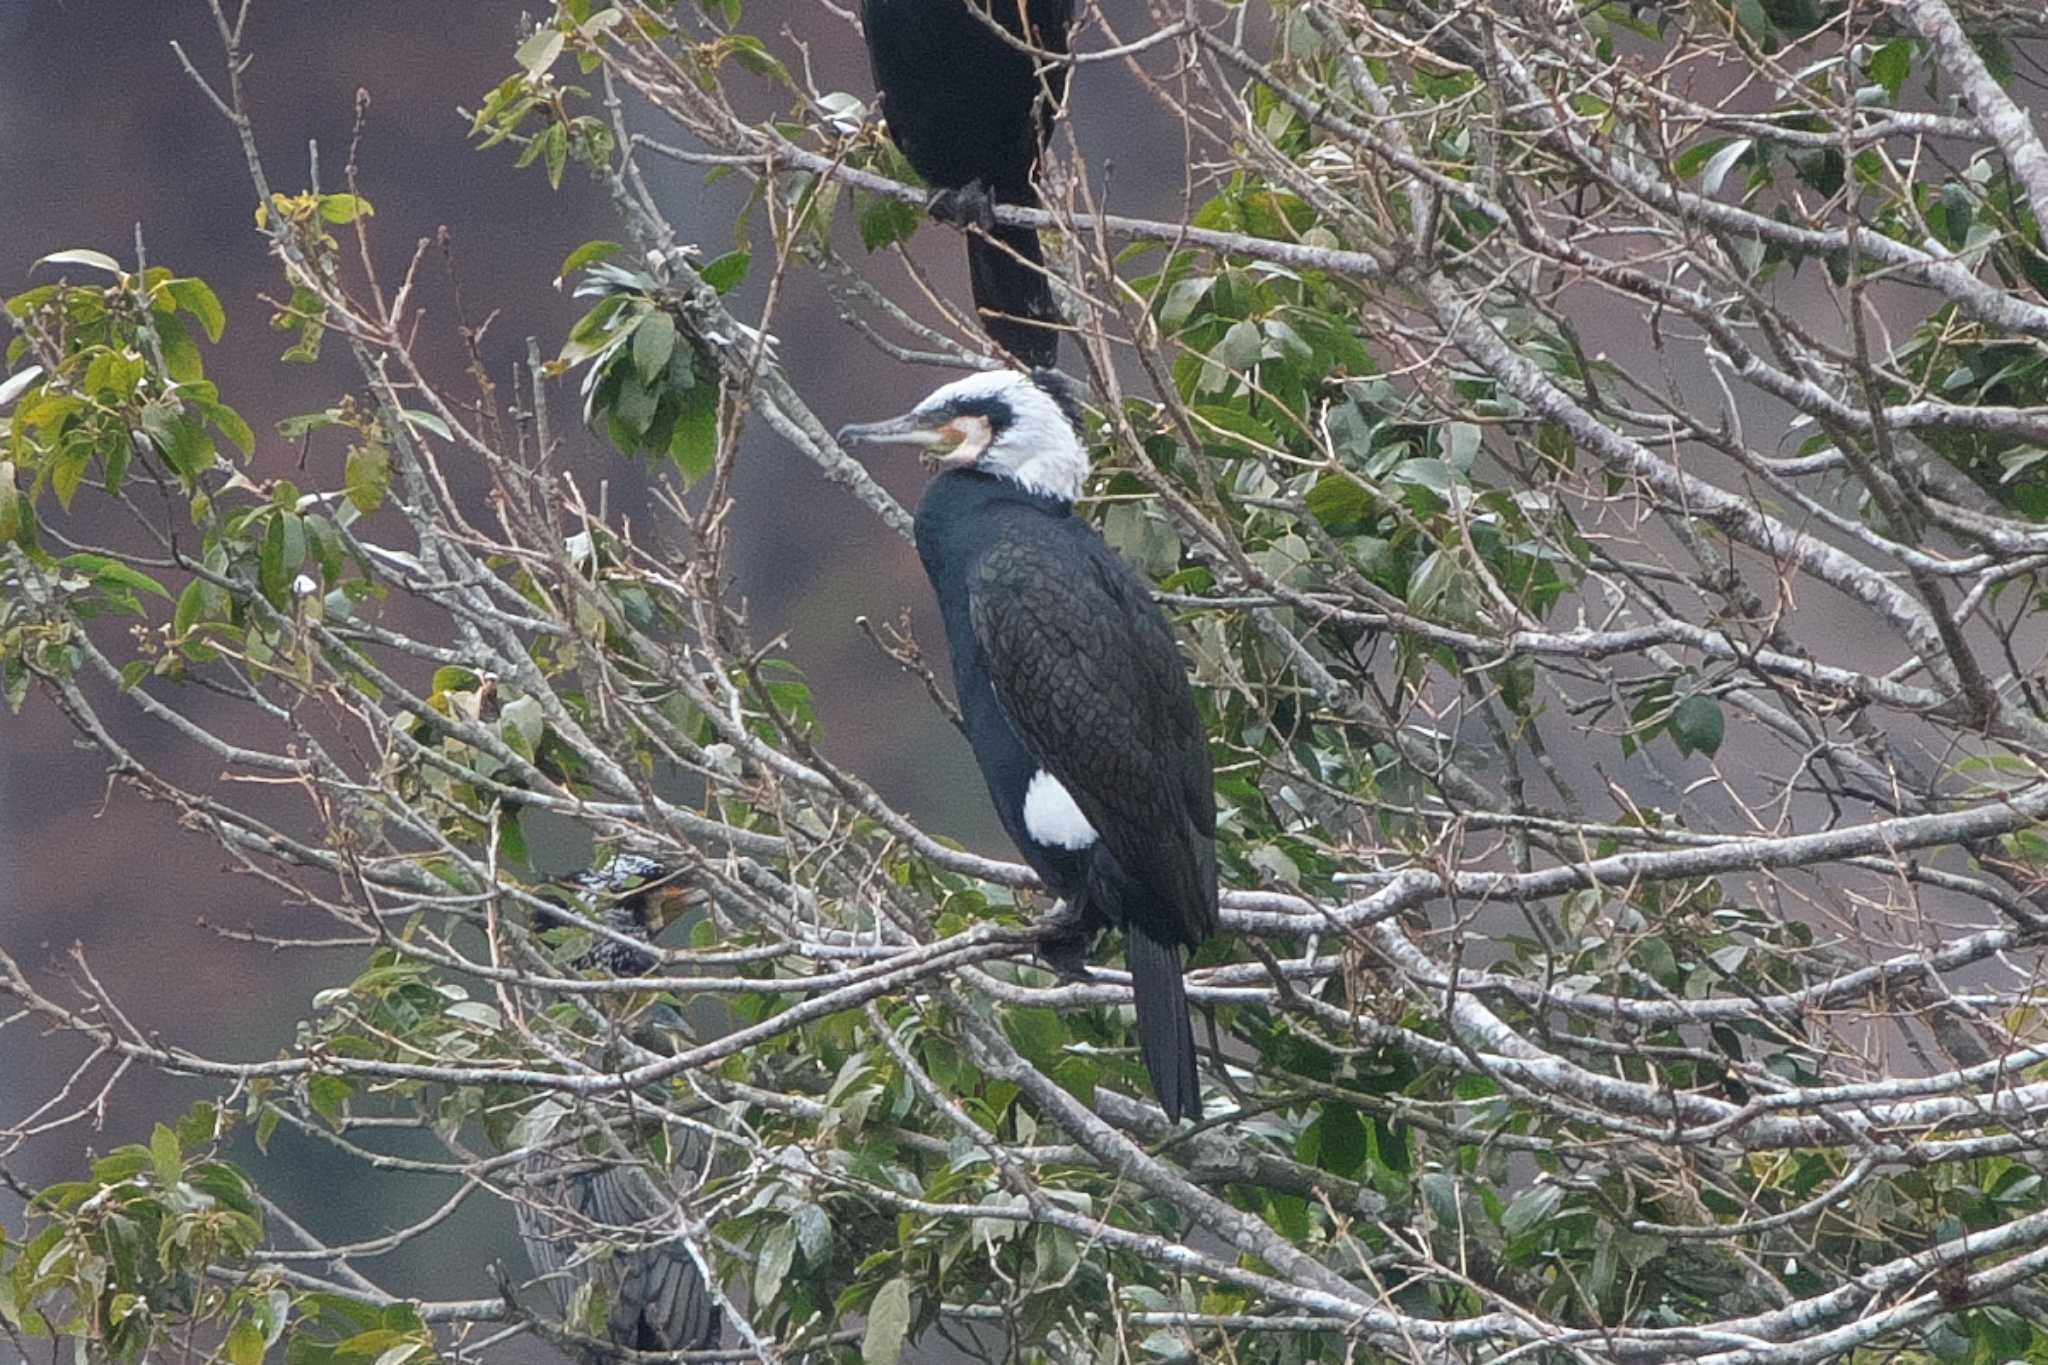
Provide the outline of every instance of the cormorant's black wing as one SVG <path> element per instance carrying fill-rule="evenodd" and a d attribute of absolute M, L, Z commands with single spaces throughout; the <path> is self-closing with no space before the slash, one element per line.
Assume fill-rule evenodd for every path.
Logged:
<path fill-rule="evenodd" d="M 675 1193 L 662 1190 L 648 1171 L 632 1163 L 603 1163 L 583 1158 L 580 1153 L 548 1150 L 528 1158 L 524 1166 L 531 1186 L 515 1204 L 521 1234 L 536 1274 L 542 1278 L 560 1314 L 567 1315 L 577 1284 L 592 1279 L 604 1286 L 610 1309 L 608 1336 L 619 1345 L 648 1350 L 710 1349 L 719 1345 L 722 1316 L 687 1248 L 677 1243 L 643 1246 L 617 1246 L 608 1254 L 594 1244 L 628 1227 L 641 1237 L 659 1238 L 674 1222 Z M 578 1358 L 593 1362 L 610 1357 L 593 1350 L 580 1350 Z M 696 1154 L 693 1134 L 684 1157 Z"/>
<path fill-rule="evenodd" d="M 1028 0 L 1020 14 L 1018 0 L 862 0 L 861 13 L 874 83 L 893 140 L 934 189 L 961 189 L 975 179 L 1002 202 L 1031 203 L 1030 174 L 1051 136 L 1069 76 L 1066 66 L 1049 67 L 1041 78 L 1034 58 L 997 34 L 988 22 L 1049 52 L 1066 53 L 1073 0 Z"/>
<path fill-rule="evenodd" d="M 1143 925 L 1162 941 L 1197 946 L 1217 929 L 1214 792 L 1210 756 L 1184 663 L 1170 625 L 1138 578 L 1098 537 L 1077 522 L 1060 527 L 1028 514 L 1010 519 L 975 565 L 968 587 L 971 620 L 1002 710 L 1036 761 L 1064 785 L 1122 870 L 1172 922 Z"/>
<path fill-rule="evenodd" d="M 1068 68 L 1054 65 L 1041 77 L 1033 58 L 994 32 L 989 21 L 1047 51 L 1066 52 L 1073 0 L 984 0 L 863 0 L 862 17 L 879 105 L 896 145 L 932 188 L 960 192 L 977 185 L 986 204 L 1036 205 L 1032 174 L 1049 140 L 1067 84 Z M 1028 367 L 1051 367 L 1058 362 L 1059 316 L 1035 229 L 984 223 L 968 244 L 971 291 L 987 333 Z"/>

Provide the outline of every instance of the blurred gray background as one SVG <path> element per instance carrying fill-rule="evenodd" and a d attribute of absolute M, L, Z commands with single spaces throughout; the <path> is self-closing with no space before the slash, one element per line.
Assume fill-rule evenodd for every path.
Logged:
<path fill-rule="evenodd" d="M 182 72 L 169 44 L 176 39 L 210 79 L 221 74 L 220 43 L 198 0 L 0 0 L 0 295 L 55 278 L 32 263 L 49 252 L 89 246 L 131 262 L 140 223 L 151 263 L 207 278 L 228 308 L 228 333 L 205 353 L 210 377 L 260 434 L 249 475 L 329 488 L 340 484 L 341 444 L 298 446 L 274 435 L 278 419 L 326 407 L 360 386 L 339 345 L 312 368 L 277 362 L 288 340 L 266 326 L 280 281 L 251 222 L 255 196 L 231 130 Z M 511 70 L 521 7 L 500 2 L 257 0 L 244 85 L 274 187 L 290 193 L 306 186 L 309 140 L 320 145 L 323 188 L 340 189 L 358 88 L 371 98 L 361 157 L 381 271 L 395 279 L 418 240 L 447 227 L 470 320 L 495 309 L 484 352 L 502 392 L 529 335 L 550 353 L 583 306 L 551 288 L 562 257 L 588 238 L 623 236 L 600 188 L 573 166 L 553 194 L 538 169 L 515 170 L 513 148 L 472 151 L 461 115 Z M 325 932 L 268 887 L 232 872 L 205 838 L 177 829 L 172 813 L 113 787 L 54 707 L 34 698 L 20 716 L 0 713 L 0 943 L 59 998 L 73 999 L 61 976 L 73 942 L 139 1026 L 174 1044 L 233 1060 L 275 1056 L 316 990 L 350 974 L 358 954 L 279 953 L 222 939 L 198 922 L 277 933 Z M 741 457 L 736 568 L 762 641 L 782 630 L 817 691 L 827 750 L 933 828 L 991 852 L 1006 852 L 965 745 L 938 721 L 920 687 L 875 652 L 853 625 L 860 614 L 884 622 L 913 607 L 920 636 L 935 650 L 941 635 L 913 552 L 758 425 Z M 898 366 L 841 323 L 827 298 L 799 274 L 774 322 L 784 361 L 828 424 L 891 415 L 948 376 Z M 1072 99 L 1080 145 L 1115 153 L 1114 208 L 1130 213 L 1175 213 L 1183 153 L 1171 123 L 1122 71 L 1097 64 L 1080 72 Z M 374 1236 L 427 1212 L 447 1190 L 394 1181 L 365 1187 L 361 1169 L 280 1133 L 258 1173 L 268 1191 L 334 1241 Z M 430 1298 L 490 1294 L 489 1261 L 520 1265 L 508 1210 L 474 1199 L 454 1224 L 374 1267 L 382 1282 Z M 12 1175 L 34 1186 L 74 1175 L 91 1152 L 147 1137 L 150 1124 L 216 1092 L 137 1073 L 115 1090 L 99 1130 L 76 1126 L 9 1159 Z M 851 26 L 822 3 L 753 0 L 746 25 L 787 54 L 786 32 L 806 41 L 820 86 L 871 95 L 865 59 Z M 18 1023 L 0 1032 L 0 1123 L 48 1097 L 84 1051 Z M 707 190 L 695 174 L 650 164 L 677 227 L 713 257 L 733 246 L 731 222 L 745 192 L 736 179 Z M 437 258 L 426 273 L 423 347 L 433 372 L 466 394 L 445 272 Z M 587 493 L 609 477 L 614 508 L 629 506 L 645 484 L 602 440 L 572 429 L 567 453 Z M 211 767 L 165 735 L 131 723 L 122 737 L 168 773 L 203 786 Z M 960 241 L 947 229 L 927 229 L 914 250 L 950 298 L 967 299 Z M 908 505 L 923 479 L 913 461 L 883 459 L 877 474 Z M 19 1200 L 0 1189 L 0 1219 L 18 1228 Z M 64 529 L 88 540 L 105 525 L 81 516 Z M 1110 11 L 1136 28 L 1138 6 L 1125 0 Z M 877 261 L 877 281 L 893 289 L 901 275 Z"/>

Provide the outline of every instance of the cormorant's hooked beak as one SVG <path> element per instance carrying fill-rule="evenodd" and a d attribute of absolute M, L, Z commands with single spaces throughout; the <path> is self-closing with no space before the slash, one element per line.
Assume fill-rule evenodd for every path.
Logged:
<path fill-rule="evenodd" d="M 669 884 L 652 889 L 645 900 L 645 916 L 651 934 L 665 930 L 689 913 L 708 906 L 710 898 L 705 891 L 698 887 Z"/>
<path fill-rule="evenodd" d="M 920 450 L 922 460 L 931 466 L 949 463 L 964 434 L 957 422 L 943 414 L 913 412 L 883 421 L 843 426 L 835 436 L 841 446 L 864 444 L 913 446 Z"/>
<path fill-rule="evenodd" d="M 930 416 L 913 411 L 891 419 L 870 423 L 849 424 L 840 428 L 835 439 L 842 445 L 865 444 L 890 444 L 930 447 L 944 440 L 943 424 Z"/>

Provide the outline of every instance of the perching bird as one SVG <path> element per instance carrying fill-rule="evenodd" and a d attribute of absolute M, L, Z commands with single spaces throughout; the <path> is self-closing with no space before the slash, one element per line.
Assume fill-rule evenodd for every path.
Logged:
<path fill-rule="evenodd" d="M 708 1349 L 720 1344 L 722 1317 L 689 1251 L 676 1242 L 658 1240 L 675 1229 L 677 1196 L 642 1163 L 620 1160 L 616 1144 L 606 1139 L 589 1152 L 578 1142 L 555 1141 L 521 1163 L 525 1194 L 515 1205 L 521 1234 L 534 1270 L 552 1295 L 558 1314 L 566 1316 L 578 1287 L 594 1280 L 602 1286 L 609 1306 L 605 1335 L 616 1345 L 650 1351 Z M 576 912 L 637 939 L 649 940 L 696 897 L 678 885 L 665 867 L 647 858 L 621 853 L 600 869 L 586 869 L 557 884 L 574 895 Z M 600 938 L 576 964 L 622 977 L 652 972 L 655 958 L 614 940 Z M 687 1172 L 702 1162 L 701 1138 L 688 1130 L 672 1134 L 676 1170 Z M 650 1013 L 650 1028 L 678 1033 L 683 1023 L 671 1005 L 659 1002 Z M 633 1229 L 637 1245 L 620 1242 L 607 1249 L 596 1244 L 610 1229 Z M 586 1365 L 599 1365 L 616 1357 L 588 1346 L 575 1354 Z"/>
<path fill-rule="evenodd" d="M 1082 960 L 1090 935 L 1105 924 L 1122 927 L 1135 992 L 1142 1057 L 1168 1119 L 1200 1118 L 1201 1103 L 1180 949 L 1198 947 L 1218 926 L 1214 790 L 1210 755 L 1184 662 L 1168 622 L 1141 580 L 1073 510 L 1088 467 L 1078 402 L 1067 379 L 1053 371 L 978 374 L 940 388 L 902 418 L 843 429 L 839 440 L 917 445 L 943 470 L 930 484 L 915 514 L 915 540 L 942 611 L 965 728 L 1004 827 L 1034 870 L 1078 919 L 1076 928 L 1040 945 L 1047 962 L 1068 974 L 1086 974 Z"/>
<path fill-rule="evenodd" d="M 1049 64 L 1042 73 L 1035 58 L 994 31 L 989 21 L 1042 52 L 1066 54 L 1073 0 L 863 0 L 862 18 L 880 105 L 892 139 L 924 180 L 939 192 L 932 204 L 934 215 L 982 228 L 967 243 L 971 290 L 987 333 L 1026 365 L 1051 366 L 1058 360 L 1058 332 L 1045 324 L 1059 319 L 1035 229 L 993 223 L 989 203 L 1029 207 L 1039 203 L 1032 180 L 1066 91 L 1067 67 Z"/>

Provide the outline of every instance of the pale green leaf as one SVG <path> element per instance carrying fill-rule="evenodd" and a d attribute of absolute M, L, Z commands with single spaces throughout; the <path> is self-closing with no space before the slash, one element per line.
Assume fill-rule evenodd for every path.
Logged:
<path fill-rule="evenodd" d="M 515 61 L 527 74 L 530 79 L 539 80 L 560 56 L 565 44 L 565 35 L 558 29 L 544 28 L 538 30 L 522 43 L 515 55 Z"/>
<path fill-rule="evenodd" d="M 346 487 L 348 500 L 358 511 L 367 515 L 381 508 L 390 484 L 390 452 L 381 444 L 374 443 L 368 446 L 354 447 L 349 454 L 346 470 Z"/>
<path fill-rule="evenodd" d="M 656 310 L 643 319 L 633 334 L 632 355 L 635 368 L 645 386 L 652 388 L 666 370 L 677 339 L 677 329 L 674 319 L 666 313 Z"/>
<path fill-rule="evenodd" d="M 164 1124 L 158 1122 L 154 1127 L 150 1143 L 151 1158 L 157 1179 L 165 1189 L 171 1188 L 181 1181 L 184 1171 L 182 1148 L 176 1133 Z"/>
<path fill-rule="evenodd" d="M 896 1277 L 883 1286 L 870 1306 L 862 1346 L 863 1365 L 898 1365 L 911 1321 L 911 1284 L 906 1278 Z"/>
<path fill-rule="evenodd" d="M 85 266 L 118 276 L 124 273 L 119 261 L 104 253 L 88 249 L 71 249 L 45 255 L 36 261 L 35 265 L 40 266 L 45 264 Z"/>

